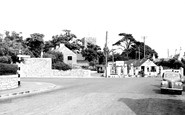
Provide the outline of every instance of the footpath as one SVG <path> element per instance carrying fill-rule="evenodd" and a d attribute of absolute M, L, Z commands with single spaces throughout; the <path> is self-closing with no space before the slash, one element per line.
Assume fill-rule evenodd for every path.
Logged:
<path fill-rule="evenodd" d="M 0 100 L 12 98 L 14 98 L 27 95 L 40 93 L 53 90 L 60 88 L 61 87 L 54 84 L 42 82 L 21 82 L 21 86 L 18 87 L 18 88 L 6 90 L 1 90 L 0 93 Z"/>

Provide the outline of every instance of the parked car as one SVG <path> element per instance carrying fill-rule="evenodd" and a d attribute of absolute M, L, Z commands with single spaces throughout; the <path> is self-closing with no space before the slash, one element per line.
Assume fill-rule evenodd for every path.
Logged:
<path fill-rule="evenodd" d="M 184 81 L 181 74 L 176 72 L 170 71 L 172 72 L 167 71 L 169 72 L 164 72 L 162 76 L 161 87 L 161 93 L 165 93 L 167 91 L 175 91 L 179 93 L 181 96 L 183 89 L 183 81 Z"/>

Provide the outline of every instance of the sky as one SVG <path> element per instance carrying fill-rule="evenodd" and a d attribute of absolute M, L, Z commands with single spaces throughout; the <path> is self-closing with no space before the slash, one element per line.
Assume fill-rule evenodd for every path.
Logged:
<path fill-rule="evenodd" d="M 185 51 L 185 6 L 185 0 L 0 0 L 1 4 L 0 9 L 0 33 L 4 33 L 6 30 L 11 31 L 22 32 L 24 37 L 24 38 L 29 37 L 30 34 L 35 33 L 41 33 L 45 35 L 44 39 L 45 41 L 50 40 L 53 35 L 60 34 L 64 29 L 68 29 L 80 39 L 84 37 L 95 37 L 97 40 L 97 45 L 104 47 L 105 41 L 106 31 L 108 31 L 108 45 L 110 49 L 115 47 L 111 45 L 122 38 L 117 34 L 121 33 L 125 33 L 132 34 L 135 39 L 139 41 L 143 41 L 142 37 L 146 36 L 145 43 L 155 50 L 159 55 L 159 57 L 163 58 L 167 57 L 167 49 L 169 49 L 171 55 L 175 53 L 176 48 L 178 52 L 181 46 L 182 51 Z"/>

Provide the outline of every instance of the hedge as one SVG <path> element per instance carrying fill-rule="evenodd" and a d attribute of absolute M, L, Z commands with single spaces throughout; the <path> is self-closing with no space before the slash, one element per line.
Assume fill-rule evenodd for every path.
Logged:
<path fill-rule="evenodd" d="M 52 69 L 64 70 L 64 71 L 72 69 L 71 67 L 63 62 L 57 61 L 59 62 L 57 62 L 53 64 L 52 65 Z"/>
<path fill-rule="evenodd" d="M 18 69 L 18 66 L 14 64 L 12 64 L 0 63 L 0 75 L 9 75 L 16 74 Z"/>

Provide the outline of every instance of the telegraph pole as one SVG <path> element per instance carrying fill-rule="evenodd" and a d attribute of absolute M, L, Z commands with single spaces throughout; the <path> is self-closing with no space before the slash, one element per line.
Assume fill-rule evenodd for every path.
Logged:
<path fill-rule="evenodd" d="M 140 59 L 140 46 L 139 48 L 139 61 Z"/>
<path fill-rule="evenodd" d="M 143 37 L 144 43 L 144 59 L 145 57 L 145 38 L 146 40 L 145 36 Z"/>
<path fill-rule="evenodd" d="M 106 60 L 105 71 L 105 76 L 107 79 L 107 73 L 108 61 L 107 63 L 108 57 L 108 53 L 107 40 L 108 32 L 106 30 L 106 36 L 105 49 L 105 56 Z"/>

